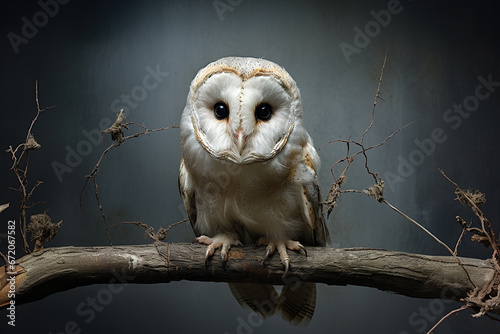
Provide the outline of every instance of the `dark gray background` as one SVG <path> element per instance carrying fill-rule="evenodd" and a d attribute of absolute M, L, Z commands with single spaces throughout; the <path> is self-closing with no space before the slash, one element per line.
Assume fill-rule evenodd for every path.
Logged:
<path fill-rule="evenodd" d="M 371 169 L 395 176 L 402 161 L 419 156 L 416 140 L 426 142 L 437 127 L 442 129 L 447 139 L 435 147 L 402 181 L 389 184 L 385 197 L 453 247 L 461 231 L 454 218 L 458 213 L 468 220 L 471 214 L 453 199 L 453 187 L 437 172 L 439 167 L 463 187 L 476 187 L 487 193 L 488 202 L 484 210 L 499 231 L 499 218 L 498 133 L 500 94 L 497 90 L 455 128 L 443 119 L 446 110 L 474 94 L 480 76 L 500 81 L 498 12 L 493 1 L 401 1 L 400 11 L 348 62 L 339 45 L 343 42 L 354 45 L 355 27 L 363 28 L 375 18 L 369 13 L 387 9 L 388 1 L 231 1 L 230 9 L 219 16 L 212 1 L 72 1 L 59 7 L 59 11 L 16 53 L 7 37 L 10 32 L 20 35 L 24 16 L 31 22 L 41 7 L 34 1 L 3 2 L 1 6 L 1 67 L 2 119 L 0 123 L 0 142 L 2 150 L 22 142 L 35 111 L 35 80 L 38 80 L 41 106 L 58 105 L 42 114 L 33 131 L 43 149 L 31 154 L 30 180 L 44 180 L 33 199 L 47 201 L 52 220 L 64 220 L 62 229 L 50 246 L 87 246 L 108 244 L 91 188 L 83 194 L 85 217 L 79 212 L 79 193 L 85 178 L 110 140 L 90 147 L 89 154 L 59 180 L 52 166 L 55 161 L 65 165 L 66 155 L 87 140 L 82 131 L 95 131 L 103 119 L 114 118 L 113 101 L 122 95 L 139 91 L 149 66 L 170 74 L 129 112 L 128 119 L 155 128 L 179 123 L 189 85 L 198 70 L 215 59 L 229 55 L 263 57 L 286 67 L 302 91 L 305 123 L 317 147 L 332 139 L 358 139 L 368 124 L 385 50 L 390 49 L 373 129 L 366 138 L 366 144 L 376 144 L 404 124 L 415 122 L 382 147 L 369 153 Z M 58 293 L 37 302 L 18 307 L 16 329 L 20 333 L 61 333 L 69 321 L 74 321 L 82 333 L 135 332 L 162 333 L 238 333 L 239 318 L 248 321 L 250 312 L 239 307 L 225 284 L 184 282 L 166 284 L 125 286 L 89 323 L 75 311 L 80 304 L 99 295 L 106 285 L 95 285 Z M 184 218 L 177 189 L 177 172 L 180 155 L 177 128 L 128 141 L 106 157 L 99 175 L 100 195 L 109 222 L 141 221 L 158 229 Z M 442 316 L 460 304 L 405 297 L 361 287 L 332 287 L 319 285 L 316 314 L 308 328 L 295 328 L 275 317 L 250 329 L 254 333 L 286 332 L 345 333 L 419 333 L 429 329 Z M 422 231 L 386 207 L 361 194 L 345 194 L 328 221 L 334 247 L 373 247 L 428 254 L 446 254 L 445 250 Z M 11 202 L 11 208 L 1 214 L 0 247 L 5 252 L 7 220 L 16 219 L 19 196 L 7 188 L 16 185 L 7 153 L 1 155 L 0 203 Z M 488 319 L 473 320 L 468 310 L 445 321 L 436 333 L 494 332 L 495 328 Z M 330 166 L 346 152 L 342 144 L 332 144 L 319 151 L 323 167 L 319 175 L 324 194 L 332 182 Z M 126 225 L 110 229 L 114 244 L 149 244 L 141 228 Z M 372 184 L 360 160 L 351 168 L 345 188 L 361 189 Z M 467 239 L 460 248 L 460 256 L 487 258 L 490 253 Z M 191 241 L 194 235 L 188 222 L 173 229 L 166 241 Z M 3 333 L 7 328 L 6 311 L 0 311 L 0 327 Z M 428 308 L 428 316 L 419 313 Z"/>

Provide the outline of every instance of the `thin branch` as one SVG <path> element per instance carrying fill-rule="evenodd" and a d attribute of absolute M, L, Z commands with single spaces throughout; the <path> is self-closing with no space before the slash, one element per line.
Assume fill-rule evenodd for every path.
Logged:
<path fill-rule="evenodd" d="M 464 299 L 465 305 L 479 311 L 471 317 L 478 318 L 484 316 L 488 316 L 488 312 L 500 305 L 500 297 L 499 293 L 500 279 L 500 261 L 499 257 L 500 246 L 494 232 L 491 224 L 477 205 L 486 203 L 485 195 L 477 191 L 465 191 L 461 189 L 457 183 L 453 181 L 445 174 L 443 170 L 439 170 L 446 179 L 455 186 L 457 198 L 462 204 L 471 208 L 473 212 L 480 221 L 481 225 L 481 230 L 467 227 L 465 221 L 457 216 L 457 221 L 467 230 L 476 232 L 473 236 L 478 236 L 475 240 L 493 248 L 493 254 L 490 262 L 495 270 L 493 275 L 487 284 L 475 289 Z"/>
<path fill-rule="evenodd" d="M 467 230 L 467 226 L 464 226 L 455 246 L 453 254 L 458 255 L 458 248 L 460 245 L 464 235 Z"/>
<path fill-rule="evenodd" d="M 340 189 L 344 181 L 347 179 L 346 174 L 355 157 L 360 154 L 363 154 L 365 161 L 365 168 L 369 174 L 373 176 L 376 184 L 380 182 L 380 180 L 377 176 L 378 173 L 372 173 L 368 166 L 368 158 L 366 154 L 366 151 L 379 147 L 383 145 L 396 134 L 411 124 L 412 122 L 398 129 L 388 136 L 380 143 L 366 148 L 361 143 L 351 140 L 339 140 L 331 141 L 323 145 L 320 149 L 329 143 L 338 142 L 346 143 L 347 149 L 346 156 L 338 160 L 333 165 L 330 170 L 335 181 L 330 188 L 324 203 L 327 209 L 327 215 L 329 216 L 332 210 L 336 207 L 337 201 L 342 191 Z M 333 170 L 336 166 L 344 161 L 348 161 L 337 180 L 335 177 Z M 351 155 L 350 154 L 350 143 L 360 147 L 361 150 Z"/>
<path fill-rule="evenodd" d="M 360 144 L 362 144 L 364 139 L 365 134 L 370 130 L 373 125 L 374 121 L 375 107 L 376 109 L 377 102 L 380 95 L 380 89 L 382 82 L 383 77 L 383 73 L 385 68 L 388 52 L 388 48 L 385 53 L 384 61 L 382 67 L 379 78 L 379 81 L 376 94 L 374 99 L 372 112 L 370 125 L 368 127 L 364 132 L 361 137 Z"/>
<path fill-rule="evenodd" d="M 160 232 L 166 236 L 172 228 L 178 225 L 188 221 L 188 219 L 184 219 L 180 221 L 172 224 L 170 225 L 165 229 L 162 228 L 158 233 L 160 233 Z M 163 238 L 159 240 L 162 240 L 166 237 L 163 237 Z"/>
<path fill-rule="evenodd" d="M 376 106 L 380 95 L 380 90 L 383 78 L 383 74 L 386 64 L 388 49 L 386 52 L 380 74 L 377 89 L 374 100 L 370 124 L 363 133 L 359 142 L 351 140 L 337 140 L 328 142 L 319 149 L 330 143 L 337 142 L 347 143 L 347 152 L 345 157 L 337 161 L 331 168 L 331 172 L 335 180 L 330 189 L 324 204 L 326 205 L 328 214 L 329 215 L 337 203 L 338 198 L 342 192 L 362 192 L 357 190 L 342 191 L 340 188 L 347 177 L 345 175 L 347 171 L 354 159 L 359 154 L 363 154 L 365 162 L 365 168 L 368 174 L 372 176 L 375 181 L 374 185 L 362 191 L 365 194 L 374 198 L 378 201 L 387 205 L 392 209 L 416 225 L 429 235 L 436 241 L 447 249 L 463 270 L 467 276 L 471 284 L 476 288 L 467 271 L 457 256 L 457 249 L 463 236 L 464 230 L 458 241 L 454 251 L 428 230 L 420 224 L 402 212 L 387 201 L 384 197 L 384 192 L 385 182 L 377 175 L 380 173 L 375 173 L 371 171 L 368 165 L 368 158 L 366 152 L 367 150 L 378 147 L 386 143 L 391 137 L 411 123 L 410 123 L 399 129 L 389 136 L 382 143 L 365 148 L 363 144 L 365 136 L 373 126 Z M 341 178 L 336 179 L 333 170 L 335 166 L 347 160 L 347 164 L 341 173 Z M 349 153 L 349 144 L 357 145 L 361 150 L 351 155 Z"/>
<path fill-rule="evenodd" d="M 154 228 L 144 223 L 140 222 L 121 222 L 111 225 L 111 227 L 114 227 L 123 224 L 133 224 L 137 226 L 142 227 L 147 230 L 146 231 L 146 235 L 151 239 L 156 242 L 160 242 L 165 239 L 169 232 L 173 227 L 185 222 L 189 220 L 188 219 L 184 219 L 178 222 L 177 222 L 170 225 L 165 229 L 166 228 L 160 228 L 156 234 Z"/>
<path fill-rule="evenodd" d="M 349 190 L 341 190 L 338 192 L 343 193 L 363 193 L 363 191 L 359 190 L 351 189 L 347 189 Z"/>
<path fill-rule="evenodd" d="M 477 288 L 476 286 L 470 277 L 468 272 L 467 271 L 464 266 L 454 252 L 446 244 L 438 238 L 422 225 L 401 211 L 384 199 L 380 201 L 385 204 L 402 216 L 413 223 L 425 232 L 430 236 L 437 242 L 447 249 L 447 251 L 455 258 L 457 262 L 464 271 L 469 279 L 470 283 L 475 287 L 473 288 Z"/>
<path fill-rule="evenodd" d="M 111 246 L 112 244 L 111 237 L 109 231 L 106 219 L 102 205 L 99 198 L 98 189 L 97 178 L 97 174 L 95 174 L 93 178 L 92 178 L 94 186 L 95 195 L 98 207 L 102 217 L 104 223 L 106 235 Z"/>
<path fill-rule="evenodd" d="M 383 199 L 382 202 L 387 205 L 392 209 L 402 216 L 416 225 L 425 232 L 429 235 L 437 242 L 447 249 L 449 253 L 453 256 L 454 252 L 443 242 L 428 230 L 423 226 L 419 223 L 404 213 L 388 202 L 387 200 Z"/>
<path fill-rule="evenodd" d="M 124 123 L 125 117 L 123 114 L 123 109 L 121 109 L 114 123 L 107 129 L 101 132 L 110 134 L 113 141 L 113 143 L 103 151 L 92 171 L 90 174 L 85 176 L 86 180 L 80 192 L 80 209 L 83 216 L 83 203 L 82 199 L 84 190 L 85 190 L 90 179 L 94 180 L 93 181 L 95 198 L 102 217 L 107 237 L 111 246 L 112 242 L 103 207 L 99 198 L 97 179 L 97 175 L 104 157 L 110 150 L 121 145 L 124 141 L 141 136 L 142 135 L 152 132 L 162 131 L 171 128 L 176 128 L 179 126 L 172 126 L 156 129 L 149 129 L 145 126 L 139 123 L 131 122 Z M 136 125 L 141 127 L 145 130 L 129 136 L 124 136 L 123 129 L 129 129 L 128 125 Z"/>
<path fill-rule="evenodd" d="M 366 151 L 379 147 L 383 145 L 396 134 L 410 125 L 414 123 L 413 121 L 401 127 L 388 136 L 381 142 L 378 144 L 371 146 L 367 148 L 364 148 L 364 151 Z M 337 140 L 329 141 L 322 145 L 318 150 L 320 150 L 329 144 L 333 143 L 337 143 L 337 142 L 354 144 L 363 148 L 363 146 L 361 143 L 351 140 L 344 140 L 341 139 Z M 363 150 L 362 150 L 352 155 L 353 157 L 357 155 L 362 153 Z M 345 160 L 345 158 L 342 159 Z"/>
<path fill-rule="evenodd" d="M 41 109 L 40 107 L 38 89 L 38 80 L 35 83 L 35 99 L 37 111 L 35 116 L 32 121 L 27 132 L 25 142 L 18 145 L 14 150 L 11 145 L 6 151 L 11 154 L 11 158 L 13 162 L 10 170 L 13 171 L 19 184 L 19 188 L 16 190 L 20 191 L 22 196 L 21 201 L 19 215 L 19 226 L 23 242 L 23 249 L 27 252 L 31 252 L 27 239 L 26 233 L 27 229 L 27 215 L 26 210 L 41 202 L 29 204 L 28 203 L 37 187 L 43 183 L 42 181 L 38 181 L 28 192 L 29 151 L 38 149 L 41 147 L 35 139 L 32 131 L 41 113 L 44 111 L 56 107 L 52 106 Z M 24 167 L 20 167 L 21 162 L 24 162 Z M 18 155 L 18 153 L 21 147 L 23 148 Z"/>
<path fill-rule="evenodd" d="M 500 328 L 498 327 L 497 322 L 500 322 L 500 320 L 495 317 L 492 316 L 488 314 L 486 314 L 486 317 L 490 320 L 497 330 L 498 331 L 500 332 Z"/>
<path fill-rule="evenodd" d="M 482 229 L 485 235 L 486 235 L 496 254 L 500 254 L 500 245 L 497 240 L 491 224 L 487 218 L 485 217 L 483 213 L 472 199 L 460 188 L 458 184 L 453 181 L 445 174 L 443 170 L 439 169 L 441 173 L 448 181 L 454 185 L 459 192 L 467 202 L 467 205 L 471 208 L 474 213 L 479 219 L 481 223 Z M 486 227 L 489 227 L 487 232 Z"/>
<path fill-rule="evenodd" d="M 346 175 L 347 171 L 357 155 L 362 154 L 364 157 L 364 165 L 367 173 L 373 177 L 376 185 L 381 184 L 382 180 L 379 176 L 379 172 L 372 172 L 369 167 L 368 162 L 368 157 L 366 153 L 369 150 L 382 146 L 397 133 L 411 124 L 409 123 L 395 131 L 378 144 L 365 148 L 363 144 L 366 135 L 374 125 L 374 117 L 377 104 L 379 98 L 383 100 L 380 96 L 380 91 L 383 78 L 383 75 L 387 60 L 388 50 L 386 50 L 382 67 L 380 73 L 379 80 L 376 92 L 371 115 L 371 121 L 369 125 L 362 134 L 359 142 L 351 139 L 345 140 L 335 140 L 327 142 L 319 148 L 319 150 L 331 143 L 339 142 L 341 143 L 345 143 L 347 148 L 346 156 L 338 160 L 331 166 L 330 170 L 334 180 L 334 182 L 330 188 L 326 198 L 323 204 L 326 206 L 327 216 L 329 216 L 333 209 L 336 207 L 338 198 L 342 192 L 341 187 L 347 178 Z M 334 169 L 337 165 L 346 162 L 344 168 L 340 174 L 339 178 L 335 177 Z M 357 146 L 361 149 L 353 154 L 350 154 L 350 144 Z M 383 198 L 383 195 L 378 198 Z"/>
<path fill-rule="evenodd" d="M 453 310 L 439 320 L 427 333 L 427 334 L 431 334 L 443 321 L 452 315 L 468 308 L 468 306 L 462 305 L 460 308 Z"/>

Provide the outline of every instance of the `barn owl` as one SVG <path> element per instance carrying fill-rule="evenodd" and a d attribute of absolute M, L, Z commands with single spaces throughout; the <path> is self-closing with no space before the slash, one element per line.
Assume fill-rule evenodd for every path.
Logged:
<path fill-rule="evenodd" d="M 182 154 L 179 177 L 179 188 L 187 212 L 198 242 L 207 245 L 205 258 L 207 262 L 219 248 L 223 262 L 227 261 L 230 248 L 235 245 L 256 243 L 266 246 L 262 256 L 264 261 L 277 251 L 284 267 L 284 278 L 288 273 L 290 265 L 289 250 L 306 252 L 303 245 L 324 246 L 329 240 L 329 234 L 322 212 L 317 174 L 320 166 L 320 161 L 311 139 L 303 124 L 300 92 L 295 82 L 285 69 L 274 63 L 263 59 L 236 57 L 226 57 L 211 63 L 199 71 L 191 84 L 186 106 L 182 115 L 180 130 Z M 276 300 L 276 292 L 272 286 L 252 283 L 229 285 L 237 300 L 265 317 L 280 309 L 284 318 L 295 324 L 306 324 L 311 318 L 315 308 L 316 292 L 314 283 L 301 283 L 292 289 L 286 283 L 276 305 L 263 311 L 259 304 L 271 300 Z"/>

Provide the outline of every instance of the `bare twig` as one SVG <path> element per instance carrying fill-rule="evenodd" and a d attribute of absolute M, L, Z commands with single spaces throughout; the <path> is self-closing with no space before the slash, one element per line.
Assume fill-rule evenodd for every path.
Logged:
<path fill-rule="evenodd" d="M 361 137 L 360 144 L 362 144 L 364 139 L 365 134 L 370 130 L 373 125 L 374 121 L 374 117 L 376 105 L 377 105 L 378 99 L 380 96 L 380 88 L 382 83 L 384 68 L 385 70 L 386 60 L 387 60 L 388 48 L 385 53 L 384 60 L 380 74 L 379 79 L 379 81 L 375 98 L 373 105 L 371 120 L 370 124 L 364 132 Z"/>
<path fill-rule="evenodd" d="M 165 238 L 168 234 L 171 228 L 187 221 L 188 221 L 188 219 L 184 219 L 178 222 L 177 222 L 170 225 L 165 229 L 166 228 L 160 228 L 156 233 L 154 229 L 154 228 L 144 223 L 140 222 L 120 222 L 112 225 L 109 227 L 114 227 L 123 224 L 133 224 L 146 229 L 146 235 L 151 239 L 156 242 L 159 242 L 165 239 Z"/>
<path fill-rule="evenodd" d="M 452 315 L 468 308 L 468 306 L 464 305 L 463 304 L 460 308 L 453 310 L 439 320 L 427 333 L 427 334 L 431 334 L 444 320 Z"/>
<path fill-rule="evenodd" d="M 445 174 L 443 170 L 439 169 L 442 175 L 451 183 L 455 186 L 457 191 L 461 196 L 457 198 L 464 200 L 463 204 L 469 206 L 480 221 L 483 233 L 487 237 L 489 242 L 492 246 L 494 250 L 494 254 L 500 255 L 500 246 L 494 232 L 491 224 L 479 208 L 476 202 L 459 187 L 458 184 L 453 181 Z"/>
<path fill-rule="evenodd" d="M 46 107 L 42 109 L 40 107 L 38 91 L 38 81 L 35 82 L 35 99 L 37 110 L 37 112 L 30 125 L 24 143 L 18 145 L 15 149 L 11 146 L 5 151 L 11 154 L 11 158 L 13 162 L 11 168 L 10 168 L 15 174 L 19 187 L 14 190 L 21 192 L 22 197 L 20 206 L 19 221 L 19 226 L 23 242 L 23 249 L 27 252 L 31 252 L 30 248 L 28 244 L 26 235 L 27 229 L 27 215 L 26 210 L 41 202 L 28 204 L 36 188 L 44 182 L 38 181 L 30 190 L 28 187 L 29 151 L 41 149 L 41 145 L 36 141 L 32 132 L 33 128 L 41 113 L 44 111 L 56 107 L 54 106 Z M 24 167 L 20 166 L 24 161 Z M 20 148 L 24 148 L 21 151 Z"/>
<path fill-rule="evenodd" d="M 332 167 L 332 168 L 351 157 L 353 158 L 360 154 L 364 154 L 365 152 L 383 145 L 396 134 L 410 125 L 414 123 L 411 122 L 401 127 L 388 136 L 381 142 L 375 145 L 365 148 L 362 143 L 351 140 L 343 140 L 341 139 L 337 140 L 329 141 L 322 145 L 318 150 L 320 150 L 329 144 L 334 143 L 346 143 L 348 146 L 346 157 L 338 160 Z M 360 147 L 362 149 L 352 155 L 349 155 L 349 143 Z"/>
<path fill-rule="evenodd" d="M 470 225 L 465 225 L 464 227 L 463 225 L 462 231 L 458 239 L 454 249 L 454 254 L 457 255 L 458 253 L 458 248 L 460 245 L 464 235 Z"/>
<path fill-rule="evenodd" d="M 469 226 L 473 223 L 467 224 L 460 216 L 456 216 L 456 219 L 458 223 L 462 226 L 465 231 L 472 233 L 471 241 L 476 241 L 482 243 L 487 249 L 490 245 L 490 242 L 486 233 L 481 229 L 475 227 L 471 227 Z"/>
<path fill-rule="evenodd" d="M 162 228 L 157 232 L 158 239 L 160 240 L 164 240 L 166 236 L 173 227 L 188 221 L 188 219 L 184 219 L 180 221 L 172 224 L 167 227 L 166 229 Z"/>
<path fill-rule="evenodd" d="M 441 174 L 451 183 L 455 186 L 457 198 L 462 204 L 470 207 L 475 215 L 479 220 L 481 224 L 481 229 L 473 228 L 468 227 L 464 220 L 457 216 L 457 221 L 467 230 L 474 233 L 473 238 L 477 236 L 475 240 L 493 248 L 493 253 L 490 261 L 494 269 L 494 273 L 488 282 L 485 286 L 475 288 L 464 300 L 465 305 L 479 311 L 472 317 L 477 318 L 484 316 L 488 316 L 488 312 L 494 312 L 500 309 L 500 298 L 499 294 L 500 278 L 500 260 L 498 257 L 500 253 L 500 246 L 493 230 L 492 225 L 478 206 L 485 202 L 485 195 L 477 191 L 464 191 L 458 184 L 453 181 L 440 169 Z"/>
<path fill-rule="evenodd" d="M 339 190 L 340 193 L 363 193 L 363 191 L 354 189 L 350 189 L 346 190 Z"/>
<path fill-rule="evenodd" d="M 372 176 L 376 184 L 379 184 L 381 180 L 377 172 L 372 172 L 369 167 L 368 162 L 368 157 L 366 152 L 372 149 L 379 147 L 383 145 L 396 134 L 411 124 L 409 123 L 395 131 L 378 144 L 366 147 L 362 144 L 366 135 L 372 127 L 374 123 L 374 118 L 376 106 L 380 97 L 380 90 L 383 78 L 384 69 L 386 65 L 388 50 L 386 50 L 383 64 L 381 70 L 378 84 L 373 105 L 371 120 L 369 125 L 363 133 L 359 142 L 351 139 L 345 140 L 335 140 L 327 142 L 319 148 L 319 150 L 331 143 L 345 143 L 347 148 L 345 157 L 338 160 L 331 166 L 330 170 L 334 180 L 334 182 L 330 188 L 324 203 L 326 207 L 327 215 L 328 217 L 335 207 L 336 207 L 338 198 L 342 192 L 362 192 L 353 190 L 345 191 L 341 190 L 341 186 L 347 179 L 346 173 L 357 155 L 361 154 L 364 156 L 365 168 L 368 174 Z M 339 178 L 335 178 L 334 169 L 337 165 L 346 162 L 344 168 L 340 174 Z M 361 149 L 350 155 L 350 145 L 358 146 Z"/>
<path fill-rule="evenodd" d="M 498 331 L 500 332 L 500 328 L 498 327 L 497 322 L 500 322 L 500 319 L 499 319 L 488 314 L 486 314 L 486 316 L 493 324 L 497 330 Z"/>
<path fill-rule="evenodd" d="M 170 225 L 166 228 L 160 228 L 156 234 L 154 228 L 144 223 L 140 222 L 123 222 L 112 225 L 112 227 L 122 224 L 133 224 L 142 227 L 146 229 L 146 234 L 149 238 L 153 240 L 156 249 L 159 255 L 164 258 L 167 262 L 169 261 L 168 257 L 162 252 L 160 248 L 163 244 L 162 245 L 162 240 L 164 240 L 172 227 L 176 226 L 189 220 L 188 219 L 184 219 L 180 221 Z"/>
<path fill-rule="evenodd" d="M 363 154 L 365 162 L 365 168 L 368 174 L 374 178 L 376 184 L 362 191 L 367 195 L 372 197 L 378 201 L 387 205 L 392 209 L 416 225 L 429 235 L 440 244 L 445 247 L 450 254 L 454 257 L 470 279 L 469 275 L 456 255 L 456 251 L 454 251 L 422 225 L 417 222 L 402 212 L 391 204 L 385 199 L 383 194 L 385 183 L 377 174 L 371 171 L 368 165 L 368 158 L 366 154 L 367 150 L 379 147 L 384 144 L 393 136 L 401 130 L 410 125 L 410 123 L 397 130 L 382 142 L 376 145 L 365 148 L 363 144 L 365 136 L 373 126 L 376 106 L 380 95 L 380 90 L 383 78 L 383 73 L 386 65 L 387 55 L 386 51 L 378 82 L 377 90 L 373 104 L 372 114 L 370 123 L 363 133 L 359 142 L 351 140 L 337 140 L 328 142 L 319 149 L 330 143 L 337 142 L 347 143 L 347 152 L 345 157 L 337 161 L 331 168 L 332 174 L 335 180 L 331 187 L 325 202 L 326 203 L 328 215 L 336 205 L 336 201 L 342 192 L 362 192 L 355 190 L 344 191 L 340 190 L 342 184 L 346 178 L 345 174 L 357 155 Z M 335 179 L 333 172 L 333 168 L 344 161 L 348 161 L 339 179 Z M 351 155 L 349 151 L 349 145 L 354 145 L 360 147 L 359 151 Z M 471 281 L 472 285 L 475 287 L 474 283 Z"/>
<path fill-rule="evenodd" d="M 500 297 L 498 293 L 500 282 L 500 245 L 493 231 L 492 225 L 478 207 L 486 202 L 485 195 L 476 190 L 470 190 L 464 191 L 441 171 L 444 176 L 455 185 L 457 198 L 461 203 L 470 207 L 481 223 L 481 229 L 472 227 L 457 215 L 457 220 L 462 226 L 462 231 L 453 250 L 426 228 L 388 202 L 384 197 L 384 189 L 385 183 L 378 173 L 371 171 L 368 164 L 368 158 L 366 152 L 370 149 L 378 147 L 382 145 L 395 134 L 410 124 L 399 129 L 379 144 L 368 147 L 362 144 L 366 135 L 374 125 L 374 118 L 376 106 L 379 98 L 383 75 L 387 58 L 386 52 L 373 105 L 372 114 L 370 123 L 361 136 L 360 141 L 350 140 L 336 140 L 325 143 L 320 149 L 331 143 L 338 142 L 346 144 L 347 150 L 345 156 L 332 165 L 331 170 L 334 181 L 324 202 L 329 215 L 334 208 L 341 193 L 363 193 L 388 206 L 402 216 L 420 228 L 448 251 L 464 273 L 473 289 L 466 298 L 462 300 L 464 304 L 461 308 L 453 311 L 444 317 L 433 327 L 429 333 L 433 330 L 449 316 L 464 309 L 469 308 L 480 311 L 473 317 L 488 316 L 487 311 L 498 313 L 500 309 Z M 458 248 L 466 232 L 473 232 L 472 240 L 479 241 L 488 247 L 491 243 L 493 250 L 492 264 L 495 271 L 488 283 L 480 288 L 473 281 L 470 274 L 458 256 Z M 363 191 L 352 189 L 341 191 L 341 187 L 347 178 L 346 173 L 358 154 L 364 155 L 365 168 L 368 174 L 374 178 L 375 184 Z M 338 178 L 335 177 L 334 168 L 342 163 L 346 163 Z M 355 146 L 360 149 L 352 154 L 350 146 Z"/>
<path fill-rule="evenodd" d="M 451 250 L 451 248 L 433 234 L 427 229 L 416 221 L 401 211 L 384 199 L 383 198 L 381 202 L 385 204 L 405 218 L 413 223 L 433 238 L 433 239 L 444 247 L 445 247 L 448 252 L 455 258 L 457 262 L 462 268 L 465 272 L 470 281 L 470 282 L 476 289 L 476 286 L 470 277 L 468 272 L 467 271 L 464 266 L 456 255 L 454 251 Z"/>
<path fill-rule="evenodd" d="M 153 132 L 162 131 L 171 128 L 176 128 L 179 126 L 172 126 L 156 129 L 149 129 L 143 125 L 133 122 L 124 123 L 125 117 L 123 114 L 123 109 L 121 109 L 114 123 L 107 129 L 101 132 L 110 134 L 113 141 L 111 145 L 104 150 L 90 174 L 85 176 L 86 179 L 83 187 L 80 192 L 80 209 L 83 216 L 82 195 L 87 186 L 89 180 L 92 179 L 94 187 L 94 192 L 96 199 L 104 224 L 106 234 L 111 246 L 112 243 L 105 214 L 99 197 L 97 179 L 97 175 L 104 157 L 110 150 L 121 145 L 126 140 L 139 137 L 139 136 Z M 124 136 L 123 129 L 129 130 L 129 125 L 136 125 L 141 127 L 145 130 L 132 135 Z"/>

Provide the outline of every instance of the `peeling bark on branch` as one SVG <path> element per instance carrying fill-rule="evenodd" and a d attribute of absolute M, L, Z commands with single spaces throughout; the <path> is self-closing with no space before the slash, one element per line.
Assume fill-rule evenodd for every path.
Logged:
<path fill-rule="evenodd" d="M 283 267 L 276 255 L 263 265 L 264 248 L 256 246 L 236 246 L 230 250 L 228 262 L 224 267 L 217 251 L 206 267 L 204 260 L 205 246 L 185 243 L 158 243 L 154 245 L 91 247 L 70 247 L 50 248 L 26 256 L 18 260 L 16 280 L 16 305 L 41 299 L 51 294 L 80 286 L 102 283 L 109 284 L 115 283 L 122 284 L 116 277 L 125 277 L 128 283 L 163 283 L 182 280 L 224 282 L 257 282 L 275 284 L 282 284 Z M 307 247 L 308 256 L 290 251 L 291 268 L 287 281 L 295 279 L 332 285 L 355 285 L 371 287 L 412 297 L 425 298 L 437 298 L 458 300 L 465 297 L 473 287 L 464 271 L 452 256 L 430 256 L 376 249 L 358 248 L 342 249 Z M 494 271 L 489 260 L 460 258 L 475 285 L 481 287 L 488 283 Z M 0 267 L 0 307 L 6 307 L 9 303 L 6 267 Z"/>

